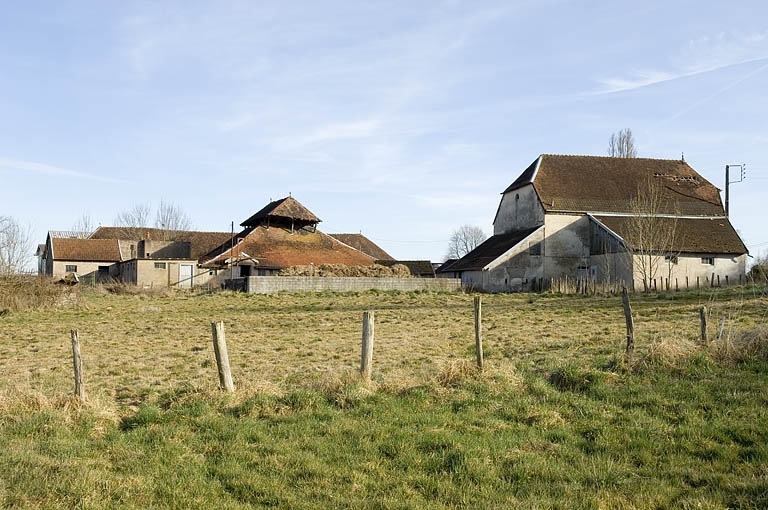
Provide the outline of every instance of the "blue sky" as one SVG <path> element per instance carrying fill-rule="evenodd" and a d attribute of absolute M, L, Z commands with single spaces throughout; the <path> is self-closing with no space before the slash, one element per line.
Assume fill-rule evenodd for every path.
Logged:
<path fill-rule="evenodd" d="M 546 1 L 319 2 L 76 2 L 5 2 L 0 10 L 0 215 L 9 215 L 32 227 L 36 242 L 44 242 L 46 231 L 70 229 L 86 212 L 97 224 L 112 225 L 116 215 L 137 203 L 170 201 L 185 209 L 197 229 L 226 231 L 272 200 L 291 194 L 322 219 L 325 232 L 362 232 L 397 258 L 442 260 L 452 229 L 466 223 L 480 225 L 488 234 L 501 193 L 540 153 L 604 155 L 611 132 L 631 127 L 641 157 L 676 159 L 683 153 L 690 165 L 722 189 L 725 164 L 747 163 L 747 181 L 731 186 L 731 218 L 754 256 L 768 253 L 765 202 L 768 197 L 768 2 L 643 1 L 634 3 Z"/>

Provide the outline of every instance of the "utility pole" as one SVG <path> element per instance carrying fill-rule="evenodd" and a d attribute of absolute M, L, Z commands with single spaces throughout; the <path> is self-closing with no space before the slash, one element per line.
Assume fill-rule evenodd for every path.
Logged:
<path fill-rule="evenodd" d="M 746 174 L 746 165 L 742 163 L 743 164 L 733 164 L 725 166 L 725 208 L 726 216 L 729 216 L 729 185 L 733 183 L 738 183 L 742 182 L 745 178 Z M 738 167 L 740 171 L 740 175 L 739 180 L 730 181 L 729 171 L 731 167 Z"/>

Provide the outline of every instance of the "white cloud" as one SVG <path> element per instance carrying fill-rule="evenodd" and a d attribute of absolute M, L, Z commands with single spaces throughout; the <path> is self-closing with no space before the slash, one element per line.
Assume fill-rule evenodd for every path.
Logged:
<path fill-rule="evenodd" d="M 42 163 L 0 158 L 0 169 L 21 171 L 25 172 L 64 177 L 112 183 L 124 183 L 127 181 L 104 177 L 77 171 L 62 168 Z"/>
<path fill-rule="evenodd" d="M 631 71 L 626 76 L 618 76 L 596 79 L 604 87 L 595 94 L 607 94 L 633 90 L 670 81 L 716 71 L 737 65 L 768 60 L 768 31 L 734 36 L 723 33 L 712 36 L 703 36 L 689 41 L 675 54 L 668 56 L 667 69 L 643 69 Z"/>

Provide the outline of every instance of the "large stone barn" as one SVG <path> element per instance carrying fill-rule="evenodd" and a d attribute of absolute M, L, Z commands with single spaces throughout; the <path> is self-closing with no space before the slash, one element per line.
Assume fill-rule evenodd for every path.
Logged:
<path fill-rule="evenodd" d="M 682 160 L 556 155 L 541 155 L 503 191 L 494 222 L 494 235 L 464 257 L 441 268 L 440 272 L 461 278 L 464 285 L 491 292 L 529 291 L 554 279 L 566 278 L 623 284 L 635 288 L 680 288 L 740 282 L 744 275 L 747 250 L 725 213 L 718 189 Z"/>

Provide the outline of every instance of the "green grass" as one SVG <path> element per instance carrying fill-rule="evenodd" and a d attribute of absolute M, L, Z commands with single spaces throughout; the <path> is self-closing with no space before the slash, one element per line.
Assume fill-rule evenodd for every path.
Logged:
<path fill-rule="evenodd" d="M 159 296 L 84 295 L 79 307 L 11 313 L 0 318 L 0 362 L 4 371 L 0 397 L 0 501 L 4 506 L 85 507 L 249 507 L 325 508 L 342 507 L 391 508 L 761 508 L 768 506 L 768 362 L 765 334 L 757 334 L 757 346 L 736 355 L 742 332 L 763 331 L 768 301 L 760 289 L 676 294 L 675 299 L 633 296 L 638 347 L 631 363 L 623 358 L 623 317 L 619 297 L 484 296 L 485 373 L 473 369 L 472 296 L 430 293 L 377 293 L 247 296 L 238 294 Z M 237 391 L 231 396 L 218 391 L 210 343 L 210 321 L 224 318 Z M 359 359 L 361 311 L 376 309 L 373 384 L 362 384 L 354 374 Z M 704 303 L 715 317 L 727 314 L 729 347 L 698 347 L 698 307 Z M 82 404 L 72 398 L 68 329 L 80 328 L 89 402 Z"/>

